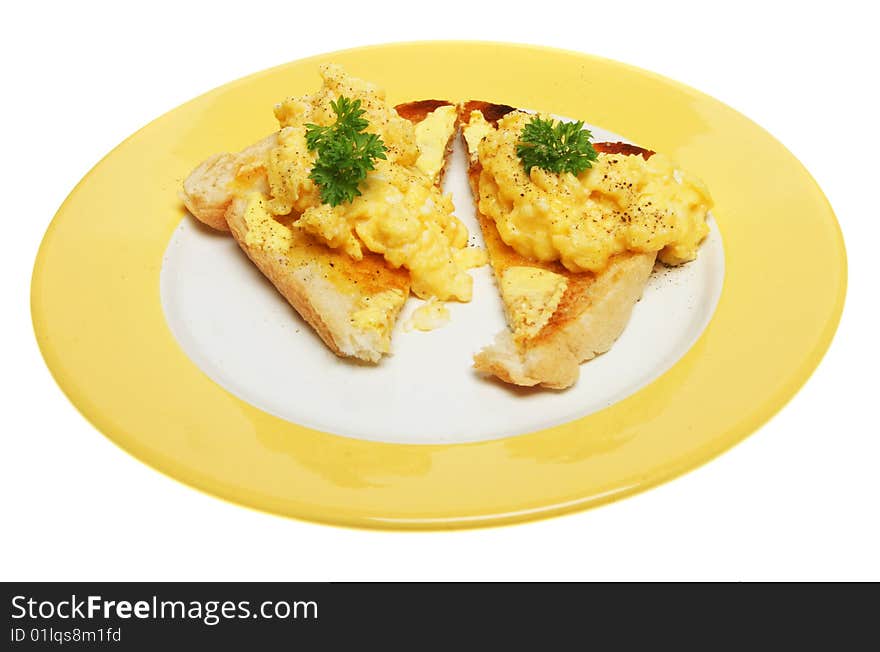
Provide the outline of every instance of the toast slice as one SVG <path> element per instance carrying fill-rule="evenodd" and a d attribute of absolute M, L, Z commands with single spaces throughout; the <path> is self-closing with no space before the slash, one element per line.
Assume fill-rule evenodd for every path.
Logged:
<path fill-rule="evenodd" d="M 639 300 L 655 263 L 656 253 L 624 253 L 613 257 L 606 268 L 598 273 L 570 271 L 558 262 L 539 262 L 522 256 L 503 241 L 493 220 L 479 211 L 481 167 L 475 142 L 469 143 L 464 134 L 473 111 L 478 111 L 494 128 L 500 118 L 517 109 L 509 106 L 471 100 L 459 105 L 459 119 L 462 126 L 462 139 L 468 151 L 468 177 L 477 207 L 477 216 L 485 242 L 488 255 L 501 295 L 510 329 L 496 336 L 495 341 L 474 356 L 474 368 L 512 384 L 562 389 L 573 385 L 579 377 L 579 364 L 608 350 L 625 328 L 635 303 Z M 654 152 L 623 143 L 593 143 L 598 152 L 650 157 Z"/>
<path fill-rule="evenodd" d="M 285 247 L 276 250 L 258 245 L 248 238 L 248 195 L 268 191 L 265 161 L 278 142 L 278 134 L 274 133 L 238 153 L 227 153 L 214 155 L 195 168 L 183 184 L 181 199 L 195 218 L 217 230 L 229 231 L 249 258 L 337 355 L 374 363 L 390 350 L 391 332 L 411 287 L 408 270 L 391 268 L 380 255 L 365 252 L 362 260 L 355 260 L 340 250 L 330 248 L 299 228 L 284 228 Z M 434 120 L 430 136 L 420 149 L 419 165 L 424 154 L 433 161 L 431 178 L 439 188 L 457 127 L 457 116 L 450 101 L 426 100 L 397 106 L 400 116 L 417 125 L 439 116 L 438 110 L 447 114 L 453 109 L 454 120 Z M 295 217 L 273 218 L 282 225 L 289 226 Z"/>

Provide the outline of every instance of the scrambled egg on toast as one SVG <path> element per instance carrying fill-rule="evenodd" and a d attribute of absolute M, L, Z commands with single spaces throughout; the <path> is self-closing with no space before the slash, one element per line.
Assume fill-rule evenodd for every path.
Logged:
<path fill-rule="evenodd" d="M 230 232 L 250 259 L 336 354 L 375 363 L 390 350 L 391 331 L 413 284 L 409 269 L 388 264 L 382 255 L 365 249 L 357 259 L 341 248 L 334 248 L 305 229 L 291 227 L 300 215 L 296 210 L 280 217 L 271 210 L 271 156 L 277 156 L 291 128 L 286 127 L 238 153 L 216 154 L 197 167 L 183 183 L 182 200 L 195 218 L 216 229 Z M 370 117 L 385 121 L 380 125 L 391 150 L 400 142 L 400 149 L 411 149 L 412 174 L 425 175 L 439 188 L 453 137 L 458 129 L 456 108 L 449 102 L 430 100 L 399 106 L 397 112 L 384 104 L 384 93 L 365 82 L 348 77 L 336 65 L 322 68 L 326 86 L 310 99 L 345 93 L 362 98 L 371 111 Z M 275 108 L 281 122 L 297 111 L 318 109 L 306 105 L 310 98 L 291 99 Z M 398 122 L 414 125 L 415 138 L 387 136 L 390 129 L 406 132 Z"/>
<path fill-rule="evenodd" d="M 493 143 L 481 144 L 499 129 L 499 121 L 514 122 L 517 135 L 527 115 L 507 105 L 471 101 L 459 105 L 462 139 L 468 151 L 468 177 L 477 207 L 477 215 L 510 327 L 474 357 L 474 368 L 516 385 L 565 389 L 577 381 L 580 364 L 608 350 L 623 331 L 653 269 L 659 250 L 673 265 L 696 256 L 695 249 L 706 233 L 705 214 L 711 201 L 699 182 L 683 186 L 684 203 L 696 216 L 689 222 L 677 219 L 673 229 L 655 215 L 649 229 L 633 230 L 628 244 L 622 245 L 619 235 L 609 236 L 604 250 L 590 250 L 613 230 L 601 221 L 579 213 L 570 219 L 572 226 L 563 239 L 541 231 L 543 224 L 557 225 L 567 217 L 552 194 L 530 193 L 533 185 L 579 182 L 575 175 L 556 175 L 549 181 L 541 169 L 526 173 L 511 148 L 502 152 L 501 178 L 508 170 L 519 182 L 499 181 L 499 175 L 483 174 L 483 163 L 499 150 L 492 150 Z M 622 143 L 594 143 L 600 159 L 596 165 L 627 166 L 626 157 L 641 157 L 639 165 L 649 161 L 655 152 Z M 565 256 L 578 228 L 592 228 L 591 221 L 603 229 L 584 238 L 588 256 Z M 591 195 L 577 195 L 578 188 L 553 186 L 551 191 L 565 199 L 574 192 L 578 210 Z M 530 229 L 506 219 L 511 215 L 522 220 L 536 220 L 534 214 L 543 212 L 545 221 Z M 620 184 L 627 193 L 632 185 L 624 177 Z M 637 239 L 645 231 L 655 240 Z M 511 234 L 504 239 L 499 229 L 505 228 Z"/>

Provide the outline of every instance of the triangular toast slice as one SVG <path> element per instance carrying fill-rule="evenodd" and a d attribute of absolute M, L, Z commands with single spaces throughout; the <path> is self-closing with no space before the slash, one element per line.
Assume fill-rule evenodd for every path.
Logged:
<path fill-rule="evenodd" d="M 614 256 L 604 270 L 598 273 L 569 271 L 558 262 L 539 262 L 522 256 L 502 240 L 492 219 L 479 211 L 481 166 L 476 148 L 479 140 L 466 138 L 469 121 L 474 111 L 478 111 L 494 128 L 500 118 L 517 109 L 509 106 L 471 100 L 459 106 L 459 119 L 462 126 L 462 139 L 468 151 L 468 177 L 477 207 L 477 215 L 504 306 L 510 329 L 497 335 L 494 343 L 474 356 L 475 369 L 497 376 L 505 382 L 523 386 L 541 386 L 561 389 L 573 385 L 579 377 L 579 364 L 608 350 L 625 328 L 634 305 L 640 299 L 655 262 L 656 253 L 627 253 Z M 598 152 L 649 157 L 653 152 L 623 143 L 593 143 Z"/>
<path fill-rule="evenodd" d="M 331 249 L 300 229 L 289 229 L 290 246 L 284 251 L 273 251 L 248 243 L 248 228 L 245 216 L 248 191 L 268 191 L 265 163 L 270 150 L 279 142 L 275 133 L 240 152 L 215 155 L 198 166 L 184 182 L 181 196 L 185 205 L 197 219 L 218 230 L 230 231 L 244 252 L 285 298 L 312 327 L 331 350 L 340 356 L 375 362 L 390 351 L 391 331 L 411 288 L 408 270 L 391 268 L 380 255 L 366 252 L 362 260 L 356 261 L 340 250 Z M 449 121 L 449 113 L 456 108 L 448 101 L 426 100 L 396 106 L 400 115 L 417 125 L 434 117 L 429 133 L 419 138 L 421 167 L 423 156 L 430 158 L 430 175 L 437 186 L 441 184 L 447 157 L 457 130 L 457 118 Z M 240 170 L 247 170 L 248 188 L 241 188 Z M 231 188 L 234 180 L 238 186 L 235 193 Z"/>

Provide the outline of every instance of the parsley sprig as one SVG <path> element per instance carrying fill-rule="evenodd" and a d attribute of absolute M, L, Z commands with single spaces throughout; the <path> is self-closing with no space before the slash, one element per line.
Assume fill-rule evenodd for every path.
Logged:
<path fill-rule="evenodd" d="M 523 129 L 517 148 L 517 153 L 528 174 L 534 166 L 555 173 L 569 172 L 577 174 L 592 166 L 598 155 L 590 142 L 591 132 L 585 129 L 582 121 L 570 123 L 553 121 L 535 116 Z"/>
<path fill-rule="evenodd" d="M 386 148 L 379 135 L 362 132 L 370 124 L 362 117 L 366 111 L 361 108 L 361 101 L 341 96 L 335 101 L 331 101 L 331 106 L 337 117 L 333 125 L 326 126 L 306 124 L 306 141 L 309 151 L 317 151 L 318 156 L 309 176 L 319 187 L 322 202 L 335 206 L 351 201 L 361 194 L 358 185 L 366 178 L 367 172 L 375 169 L 375 159 L 386 159 Z"/>

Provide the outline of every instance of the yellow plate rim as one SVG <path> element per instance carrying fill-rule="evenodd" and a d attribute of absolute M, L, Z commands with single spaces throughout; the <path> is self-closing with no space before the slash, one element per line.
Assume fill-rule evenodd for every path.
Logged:
<path fill-rule="evenodd" d="M 32 319 L 39 347 L 56 382 L 85 418 L 124 450 L 171 477 L 213 495 L 263 511 L 337 525 L 397 529 L 441 529 L 498 525 L 578 511 L 648 489 L 709 461 L 757 429 L 789 401 L 817 367 L 839 324 L 846 293 L 846 256 L 842 233 L 826 198 L 800 162 L 766 131 L 717 100 L 660 75 L 596 56 L 541 46 L 475 41 L 425 41 L 374 45 L 329 53 L 291 62 L 228 83 L 163 114 L 114 148 L 74 188 L 46 230 L 34 267 L 31 296 Z M 664 375 L 629 398 L 591 416 L 526 435 L 473 444 L 405 445 L 367 442 L 314 431 L 268 415 L 216 386 L 180 350 L 164 323 L 158 290 L 158 263 L 181 213 L 148 225 L 135 244 L 129 231 L 117 231 L 109 210 L 144 186 L 174 193 L 173 184 L 200 160 L 192 152 L 212 153 L 211 126 L 229 124 L 223 107 L 232 103 L 240 114 L 243 93 L 259 96 L 278 88 L 277 79 L 317 79 L 313 69 L 319 61 L 340 61 L 359 76 L 370 78 L 369 69 L 400 101 L 428 96 L 410 73 L 437 57 L 469 64 L 466 71 L 432 80 L 439 89 L 460 88 L 469 96 L 579 116 L 673 156 L 707 180 L 714 195 L 728 263 L 724 290 L 714 319 L 696 345 Z M 553 66 L 558 83 L 536 95 L 521 80 Z M 486 82 L 488 72 L 511 62 L 522 75 L 516 80 Z M 742 360 L 744 336 L 765 373 L 780 375 L 770 380 L 748 375 L 756 360 Z M 788 192 L 780 199 L 752 167 L 757 160 L 773 172 L 773 182 Z M 142 210 L 149 216 L 177 204 L 147 196 Z M 580 82 L 603 98 L 595 107 L 569 87 Z M 150 410 L 125 394 L 129 383 L 162 410 Z M 726 392 L 747 411 L 734 417 L 719 395 Z M 650 117 L 636 111 L 647 95 L 653 108 Z M 242 129 L 235 146 L 244 146 L 255 134 Z M 167 151 L 144 154 L 144 148 L 165 141 Z M 103 322 L 83 324 L 82 314 L 102 314 Z M 683 428 L 712 430 L 712 435 L 678 433 Z M 132 181 L 132 171 L 157 173 L 163 174 Z M 744 187 L 754 196 L 749 204 L 735 194 Z M 91 245 L 94 260 L 83 261 L 83 244 Z M 132 291 L 143 292 L 144 301 L 130 304 Z M 601 443 L 585 438 L 584 433 L 603 433 Z M 125 304 L 124 316 L 107 309 Z M 120 278 L 108 278 L 108 270 L 120 270 Z"/>

